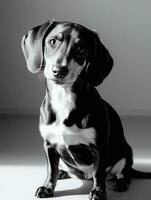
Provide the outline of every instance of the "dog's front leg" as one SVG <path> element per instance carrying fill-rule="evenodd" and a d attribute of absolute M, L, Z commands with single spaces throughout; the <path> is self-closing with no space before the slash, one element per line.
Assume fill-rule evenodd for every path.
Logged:
<path fill-rule="evenodd" d="M 89 195 L 89 199 L 92 200 L 105 200 L 107 199 L 106 188 L 105 179 L 106 181 L 106 168 L 107 152 L 106 144 L 104 145 L 100 148 L 98 153 L 97 160 L 94 167 L 95 167 L 93 175 L 93 187 Z"/>
<path fill-rule="evenodd" d="M 44 149 L 46 154 L 47 162 L 47 177 L 45 182 L 44 185 L 38 188 L 35 195 L 39 198 L 45 198 L 52 197 L 54 193 L 54 191 L 56 184 L 57 179 L 59 170 L 58 168 L 59 160 L 59 156 L 54 146 L 50 145 L 45 141 L 44 144 Z"/>

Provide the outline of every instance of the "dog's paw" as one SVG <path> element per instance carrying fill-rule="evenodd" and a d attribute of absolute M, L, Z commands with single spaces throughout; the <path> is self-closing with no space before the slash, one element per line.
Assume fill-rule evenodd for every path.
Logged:
<path fill-rule="evenodd" d="M 128 186 L 129 186 L 125 179 L 123 178 L 119 179 L 117 179 L 114 184 L 114 191 L 119 192 L 124 192 L 128 190 Z"/>
<path fill-rule="evenodd" d="M 51 188 L 49 188 L 42 186 L 43 187 L 39 187 L 36 192 L 35 195 L 36 197 L 41 198 L 46 198 L 53 197 L 54 193 L 53 189 Z"/>
<path fill-rule="evenodd" d="M 69 174 L 66 172 L 62 170 L 59 170 L 58 179 L 63 179 L 70 178 Z"/>
<path fill-rule="evenodd" d="M 107 195 L 105 191 L 103 190 L 97 190 L 95 189 L 91 191 L 89 195 L 89 199 L 92 200 L 106 200 L 107 199 Z"/>

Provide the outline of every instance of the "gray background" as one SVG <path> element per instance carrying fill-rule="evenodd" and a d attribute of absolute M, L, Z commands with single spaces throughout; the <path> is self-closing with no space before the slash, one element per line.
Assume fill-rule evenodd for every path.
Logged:
<path fill-rule="evenodd" d="M 125 0 L 74 0 L 17 0 L 13 1 L 7 0 L 2 0 L 0 3 L 0 17 L 1 21 L 0 36 L 0 108 L 0 113 L 33 113 L 38 112 L 44 93 L 43 85 L 38 78 L 38 75 L 33 75 L 28 72 L 25 63 L 20 46 L 22 36 L 31 28 L 37 25 L 44 23 L 47 19 L 66 20 L 77 22 L 82 24 L 92 29 L 96 29 L 99 34 L 102 41 L 109 50 L 114 59 L 114 67 L 110 75 L 98 89 L 102 95 L 104 97 L 122 114 L 151 115 L 151 69 L 150 65 L 151 59 L 151 14 L 150 10 L 151 6 L 151 1 L 147 0 Z"/>

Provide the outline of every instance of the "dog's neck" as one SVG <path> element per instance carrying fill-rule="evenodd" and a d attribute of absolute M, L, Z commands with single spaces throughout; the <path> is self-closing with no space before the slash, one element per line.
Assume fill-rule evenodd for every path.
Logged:
<path fill-rule="evenodd" d="M 51 105 L 52 109 L 55 113 L 56 114 L 57 122 L 60 123 L 64 121 L 69 115 L 72 110 L 75 109 L 76 105 L 76 101 L 77 95 L 75 91 L 72 89 L 74 88 L 73 85 L 60 85 L 56 84 L 51 81 L 47 80 L 46 83 L 46 89 L 48 96 L 49 101 Z"/>
<path fill-rule="evenodd" d="M 76 82 L 72 85 L 60 85 L 56 84 L 51 81 L 47 80 L 46 83 L 46 92 L 48 96 L 48 99 L 50 103 L 52 108 L 55 113 L 59 124 L 62 120 L 62 122 L 66 119 L 67 119 L 72 110 L 76 109 L 77 105 L 77 99 L 79 99 L 79 96 L 84 95 L 84 92 L 85 94 L 87 90 L 86 89 L 87 87 L 85 82 Z"/>

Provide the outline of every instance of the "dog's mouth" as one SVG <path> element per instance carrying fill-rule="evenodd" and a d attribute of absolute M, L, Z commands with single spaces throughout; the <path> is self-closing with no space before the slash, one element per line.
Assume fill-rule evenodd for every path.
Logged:
<path fill-rule="evenodd" d="M 44 73 L 45 78 L 53 83 L 57 84 L 58 85 L 71 85 L 77 80 L 78 74 L 73 72 L 74 71 L 68 70 L 68 71 L 64 69 L 65 70 L 60 70 L 56 71 L 58 70 L 55 71 L 55 69 L 52 73 L 52 69 L 50 72 L 49 67 L 47 71 L 47 68 L 45 68 Z"/>
<path fill-rule="evenodd" d="M 54 83 L 58 85 L 71 85 L 76 81 L 76 77 L 74 76 L 73 76 L 69 78 L 67 77 L 56 77 L 46 78 L 49 80 Z"/>
<path fill-rule="evenodd" d="M 56 78 L 58 79 L 52 79 L 53 82 L 58 85 L 62 85 L 66 84 L 66 81 L 61 80 L 63 79 Z"/>

